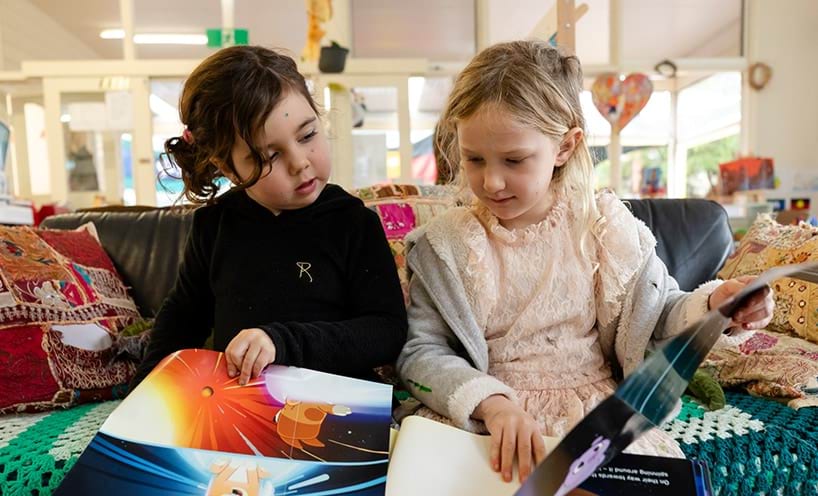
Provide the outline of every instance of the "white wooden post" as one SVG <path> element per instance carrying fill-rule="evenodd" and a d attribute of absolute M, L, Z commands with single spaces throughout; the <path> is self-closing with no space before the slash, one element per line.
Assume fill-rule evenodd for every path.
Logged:
<path fill-rule="evenodd" d="M 235 15 L 234 0 L 221 0 L 221 15 L 222 41 L 225 47 L 234 45 L 235 43 L 234 31 L 235 25 Z M 227 37 L 225 37 L 225 33 L 227 33 Z"/>
<path fill-rule="evenodd" d="M 65 148 L 61 116 L 61 97 L 59 81 L 52 78 L 43 78 L 45 132 L 47 143 L 49 164 L 48 168 L 50 189 L 49 195 L 52 201 L 58 203 L 66 203 L 68 199 L 68 179 L 65 160 Z"/>
<path fill-rule="evenodd" d="M 489 0 L 475 0 L 475 44 L 476 52 L 479 52 L 486 48 L 490 45 L 490 30 L 489 7 Z"/>
<path fill-rule="evenodd" d="M 415 182 L 412 176 L 412 153 L 411 130 L 411 120 L 409 98 L 409 94 L 408 77 L 404 77 L 399 80 L 398 87 L 397 110 L 398 114 L 400 143 L 399 147 L 400 159 L 400 179 L 401 183 L 407 184 Z"/>
<path fill-rule="evenodd" d="M 347 84 L 331 83 L 327 85 L 330 89 L 329 120 L 331 136 L 331 153 L 333 169 L 332 181 L 349 190 L 353 186 L 354 166 L 354 155 L 352 139 L 352 118 L 350 88 Z M 323 40 L 332 40 L 345 47 L 351 47 L 352 42 L 351 31 L 351 0 L 338 0 L 333 2 L 333 12 L 332 17 L 326 25 L 326 33 Z"/>
<path fill-rule="evenodd" d="M 575 43 L 575 0 L 558 0 L 557 7 L 557 46 L 571 54 L 576 54 Z"/>
<path fill-rule="evenodd" d="M 148 77 L 133 77 L 130 85 L 133 104 L 132 166 L 136 205 L 154 206 L 157 204 L 156 191 L 156 184 L 157 174 L 154 161 L 152 142 L 152 116 L 149 103 L 150 93 L 150 81 Z"/>
<path fill-rule="evenodd" d="M 610 0 L 610 63 L 615 68 L 614 71 L 618 74 L 621 69 L 622 57 L 621 51 L 622 41 L 622 3 L 618 0 Z M 611 131 L 611 136 L 608 154 L 610 162 L 610 188 L 619 195 L 622 195 L 621 160 L 621 149 L 620 130 L 616 126 L 612 126 Z"/>
<path fill-rule="evenodd" d="M 133 60 L 136 58 L 135 54 L 134 33 L 135 35 L 134 22 L 134 9 L 133 0 L 120 0 L 120 16 L 122 28 L 124 35 L 122 42 L 123 42 L 123 58 L 126 60 Z"/>

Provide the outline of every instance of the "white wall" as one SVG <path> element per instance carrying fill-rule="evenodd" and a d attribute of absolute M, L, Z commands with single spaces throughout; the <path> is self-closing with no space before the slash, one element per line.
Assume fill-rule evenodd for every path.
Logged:
<path fill-rule="evenodd" d="M 805 176 L 818 180 L 818 94 L 814 86 L 818 80 L 818 4 L 815 0 L 788 0 L 781 2 L 762 0 L 750 0 L 748 7 L 749 21 L 748 63 L 763 62 L 773 67 L 773 75 L 767 87 L 760 91 L 748 90 L 747 142 L 750 154 L 774 157 L 777 174 L 781 180 L 781 187 L 768 193 L 768 198 L 811 197 L 812 214 L 818 213 L 818 191 L 799 191 Z"/>
<path fill-rule="evenodd" d="M 26 60 L 53 60 L 94 59 L 99 58 L 98 54 L 65 30 L 58 22 L 27 0 L 0 0 L 0 69 L 8 71 L 19 70 L 21 61 Z"/>

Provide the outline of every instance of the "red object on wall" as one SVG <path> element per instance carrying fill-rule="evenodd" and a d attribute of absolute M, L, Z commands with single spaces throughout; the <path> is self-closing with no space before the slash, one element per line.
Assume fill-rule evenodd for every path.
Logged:
<path fill-rule="evenodd" d="M 53 215 L 70 212 L 70 209 L 53 204 L 44 204 L 38 209 L 34 208 L 34 226 L 39 226 L 42 221 L 46 218 Z"/>
<path fill-rule="evenodd" d="M 755 190 L 764 189 L 774 189 L 774 162 L 772 158 L 748 157 L 725 163 L 719 164 L 722 194 L 726 195 L 730 195 L 737 191 Z"/>

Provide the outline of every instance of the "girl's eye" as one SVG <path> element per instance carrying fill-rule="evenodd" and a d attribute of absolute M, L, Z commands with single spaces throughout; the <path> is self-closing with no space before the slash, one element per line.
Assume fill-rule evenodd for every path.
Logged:
<path fill-rule="evenodd" d="M 268 157 L 268 162 L 272 163 L 273 162 L 276 160 L 279 154 L 280 153 L 276 152 Z"/>
<path fill-rule="evenodd" d="M 317 130 L 314 130 L 302 138 L 302 142 L 306 142 L 310 140 L 315 136 L 317 135 Z"/>
<path fill-rule="evenodd" d="M 478 157 L 468 157 L 466 161 L 474 163 L 478 163 L 482 162 L 483 159 Z"/>
<path fill-rule="evenodd" d="M 513 164 L 517 164 L 521 163 L 524 159 L 514 159 L 509 158 L 505 160 L 508 162 L 506 163 Z"/>

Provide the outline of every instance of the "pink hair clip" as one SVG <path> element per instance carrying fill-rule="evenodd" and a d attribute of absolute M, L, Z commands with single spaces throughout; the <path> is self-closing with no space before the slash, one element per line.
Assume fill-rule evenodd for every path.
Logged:
<path fill-rule="evenodd" d="M 189 129 L 186 126 L 182 134 L 182 138 L 187 144 L 192 145 L 193 143 L 193 138 L 192 134 Z"/>

